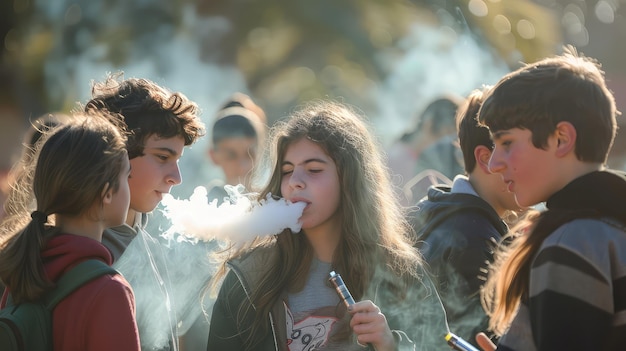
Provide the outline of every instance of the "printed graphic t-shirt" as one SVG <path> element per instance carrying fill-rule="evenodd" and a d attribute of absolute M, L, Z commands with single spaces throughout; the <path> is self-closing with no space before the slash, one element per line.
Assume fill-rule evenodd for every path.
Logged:
<path fill-rule="evenodd" d="M 350 316 L 334 288 L 328 281 L 331 264 L 314 259 L 312 263 L 307 281 L 302 291 L 288 295 L 288 300 L 285 304 L 287 327 L 287 343 L 290 351 L 335 350 L 345 351 L 350 350 L 362 350 L 351 337 L 344 337 L 342 341 L 334 340 L 333 336 L 339 331 L 349 327 Z"/>

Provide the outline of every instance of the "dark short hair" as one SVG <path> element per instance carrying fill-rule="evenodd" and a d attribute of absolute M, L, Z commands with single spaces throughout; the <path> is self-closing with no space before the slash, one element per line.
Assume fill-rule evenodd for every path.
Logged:
<path fill-rule="evenodd" d="M 577 134 L 575 153 L 579 160 L 589 162 L 605 162 L 616 133 L 616 108 L 613 95 L 605 84 L 604 73 L 596 60 L 578 54 L 573 47 L 567 47 L 562 55 L 546 58 L 535 63 L 528 64 L 503 77 L 487 95 L 479 112 L 479 121 L 488 126 L 492 133 L 513 128 L 527 129 L 531 131 L 533 144 L 538 148 L 545 148 L 549 135 L 554 132 L 558 123 L 564 121 L 570 122 L 576 130 Z"/>
<path fill-rule="evenodd" d="M 459 142 L 460 148 L 462 152 L 464 161 L 464 168 L 468 175 L 475 169 L 476 161 L 474 154 L 475 148 L 481 145 L 493 150 L 493 142 L 490 137 L 489 130 L 486 126 L 479 124 L 477 117 L 478 112 L 483 101 L 484 94 L 487 88 L 473 90 L 457 110 L 456 119 Z"/>

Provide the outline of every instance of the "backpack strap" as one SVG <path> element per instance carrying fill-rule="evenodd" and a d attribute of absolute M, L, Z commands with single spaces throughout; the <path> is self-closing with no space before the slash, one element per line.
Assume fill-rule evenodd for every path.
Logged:
<path fill-rule="evenodd" d="M 56 287 L 44 296 L 44 301 L 47 309 L 51 310 L 63 299 L 79 287 L 96 278 L 108 274 L 119 274 L 119 272 L 110 266 L 100 260 L 94 259 L 90 259 L 80 263 L 67 272 L 63 274 L 57 282 Z"/>

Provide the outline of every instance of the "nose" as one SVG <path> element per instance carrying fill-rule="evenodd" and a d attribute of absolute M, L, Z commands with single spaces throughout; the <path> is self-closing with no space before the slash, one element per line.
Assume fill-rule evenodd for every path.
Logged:
<path fill-rule="evenodd" d="M 182 181 L 182 177 L 178 163 L 177 162 L 167 174 L 166 177 L 166 182 L 171 185 L 177 185 L 181 183 Z"/>
<path fill-rule="evenodd" d="M 500 173 L 504 171 L 506 167 L 505 163 L 503 161 L 501 154 L 497 148 L 494 148 L 494 149 L 489 160 L 488 167 L 489 171 L 492 173 Z"/>
<path fill-rule="evenodd" d="M 297 168 L 293 170 L 291 175 L 290 176 L 288 184 L 291 188 L 303 189 L 305 187 L 305 183 L 303 175 L 303 172 Z"/>

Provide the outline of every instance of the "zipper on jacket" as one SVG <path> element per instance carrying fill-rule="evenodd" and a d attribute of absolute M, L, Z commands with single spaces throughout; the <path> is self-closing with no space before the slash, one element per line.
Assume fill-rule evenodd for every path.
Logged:
<path fill-rule="evenodd" d="M 256 311 L 256 307 L 252 301 L 251 296 L 246 285 L 246 283 L 243 277 L 233 264 L 227 263 L 227 264 L 237 277 L 240 282 L 245 293 L 251 305 Z M 273 319 L 271 311 L 269 314 L 269 318 L 272 331 L 272 336 L 274 341 L 275 349 L 277 351 L 279 351 L 278 344 L 276 338 L 276 334 L 275 325 Z"/>

